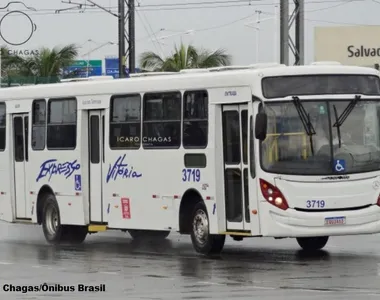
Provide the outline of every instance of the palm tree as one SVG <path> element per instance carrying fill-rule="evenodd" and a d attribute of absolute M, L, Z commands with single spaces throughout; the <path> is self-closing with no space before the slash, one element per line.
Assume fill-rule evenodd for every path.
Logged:
<path fill-rule="evenodd" d="M 231 56 L 225 53 L 225 50 L 221 49 L 214 51 L 196 49 L 193 45 L 186 46 L 181 43 L 180 47 L 175 46 L 175 51 L 170 57 L 162 57 L 158 54 L 150 51 L 142 53 L 140 57 L 140 66 L 144 69 L 151 71 L 158 71 L 177 72 L 182 69 L 197 68 L 206 68 L 222 66 L 226 66 L 231 64 Z"/>
<path fill-rule="evenodd" d="M 78 47 L 74 44 L 70 44 L 62 47 L 55 47 L 51 49 L 43 47 L 37 53 L 27 57 L 23 57 L 16 55 L 12 55 L 8 58 L 10 62 L 13 62 L 13 69 L 17 71 L 18 76 L 28 77 L 34 80 L 35 83 L 41 82 L 42 77 L 45 82 L 57 82 L 62 74 L 63 68 L 70 66 L 78 55 Z"/>
<path fill-rule="evenodd" d="M 6 46 L 1 46 L 0 49 L 1 69 L 0 67 L 1 73 L 0 71 L 1 81 L 1 87 L 6 86 L 11 86 L 12 82 L 11 78 L 15 78 L 14 77 L 19 75 L 20 71 L 20 66 L 23 62 L 22 58 L 18 56 L 11 53 L 10 49 Z"/>
<path fill-rule="evenodd" d="M 10 49 L 6 46 L 1 46 L 0 48 L 0 52 L 1 58 L 0 56 L 1 62 L 1 77 L 6 76 L 10 74 L 11 73 L 17 73 L 20 65 L 23 61 L 22 58 L 16 55 L 12 54 L 11 53 Z"/>

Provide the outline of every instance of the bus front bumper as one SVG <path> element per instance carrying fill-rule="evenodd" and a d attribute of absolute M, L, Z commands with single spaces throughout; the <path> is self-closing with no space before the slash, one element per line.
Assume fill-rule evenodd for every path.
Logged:
<path fill-rule="evenodd" d="M 261 230 L 262 236 L 273 237 L 302 237 L 325 236 L 353 235 L 364 234 L 380 233 L 380 206 L 374 205 L 364 209 L 351 211 L 317 212 L 301 212 L 293 209 L 281 210 L 268 203 L 262 203 L 260 212 L 261 224 Z"/>

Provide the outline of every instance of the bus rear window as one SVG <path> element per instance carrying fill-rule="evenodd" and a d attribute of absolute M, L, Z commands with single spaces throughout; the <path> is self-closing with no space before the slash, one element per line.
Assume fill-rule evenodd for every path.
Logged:
<path fill-rule="evenodd" d="M 289 96 L 312 95 L 335 94 L 352 94 L 375 95 L 380 95 L 380 78 L 374 75 L 340 74 L 324 75 L 309 75 L 283 76 L 267 77 L 262 79 L 262 88 L 264 97 L 269 99 L 272 98 L 281 98 Z"/>

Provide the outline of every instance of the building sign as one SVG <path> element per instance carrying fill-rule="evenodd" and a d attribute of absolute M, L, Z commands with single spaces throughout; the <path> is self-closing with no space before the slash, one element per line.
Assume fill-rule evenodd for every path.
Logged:
<path fill-rule="evenodd" d="M 73 65 L 70 66 L 66 68 L 64 68 L 63 72 L 63 76 L 66 77 L 66 76 L 78 78 L 85 78 L 89 76 L 101 76 L 102 74 L 102 60 L 76 60 Z"/>
<path fill-rule="evenodd" d="M 119 78 L 119 59 L 116 57 L 106 57 L 105 60 L 105 75 L 112 76 L 115 78 Z M 137 68 L 136 68 L 136 73 L 139 73 L 141 69 Z M 129 74 L 129 70 L 130 69 L 126 68 L 126 73 Z"/>
<path fill-rule="evenodd" d="M 315 61 L 337 61 L 343 64 L 362 66 L 374 66 L 374 64 L 380 63 L 380 41 L 376 37 L 380 35 L 380 26 L 337 26 L 333 27 L 319 27 L 315 28 L 315 39 L 314 41 Z"/>
<path fill-rule="evenodd" d="M 349 45 L 347 48 L 348 53 L 348 57 L 380 57 L 380 48 L 368 48 L 363 45 L 361 45 L 358 47 L 354 45 Z"/>

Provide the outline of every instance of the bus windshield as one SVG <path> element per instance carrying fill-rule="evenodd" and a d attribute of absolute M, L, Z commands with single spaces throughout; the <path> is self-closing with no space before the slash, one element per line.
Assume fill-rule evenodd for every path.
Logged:
<path fill-rule="evenodd" d="M 331 175 L 367 172 L 380 170 L 380 132 L 379 128 L 380 112 L 380 100 L 362 100 L 353 97 L 353 99 L 328 101 L 309 101 L 286 101 L 267 103 L 266 110 L 268 117 L 268 127 L 266 140 L 261 142 L 260 151 L 261 166 L 263 170 L 273 173 L 303 175 Z M 300 106 L 305 113 L 300 113 Z"/>

